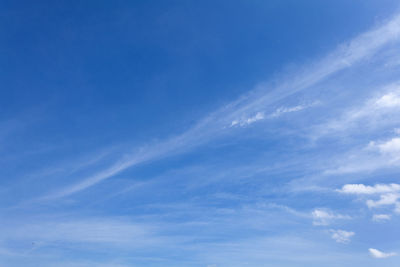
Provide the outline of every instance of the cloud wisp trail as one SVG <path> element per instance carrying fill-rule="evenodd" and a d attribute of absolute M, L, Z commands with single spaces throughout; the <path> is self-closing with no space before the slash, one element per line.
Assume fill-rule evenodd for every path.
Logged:
<path fill-rule="evenodd" d="M 272 87 L 261 85 L 248 94 L 212 113 L 201 120 L 186 132 L 158 143 L 143 147 L 129 156 L 121 158 L 110 166 L 77 183 L 45 196 L 43 199 L 53 199 L 68 196 L 86 189 L 120 173 L 125 170 L 136 165 L 169 156 L 185 152 L 219 137 L 233 130 L 231 126 L 233 121 L 240 121 L 246 118 L 251 118 L 271 107 L 279 101 L 319 83 L 328 77 L 338 72 L 346 69 L 371 57 L 387 45 L 400 39 L 400 15 L 397 15 L 384 24 L 360 35 L 349 42 L 341 46 L 332 53 L 307 67 L 302 71 Z"/>

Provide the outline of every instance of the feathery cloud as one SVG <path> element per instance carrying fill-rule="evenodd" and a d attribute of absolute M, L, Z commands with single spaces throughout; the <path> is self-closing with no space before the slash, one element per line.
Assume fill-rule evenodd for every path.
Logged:
<path fill-rule="evenodd" d="M 232 121 L 231 126 L 232 127 L 237 125 L 242 127 L 245 126 L 249 125 L 260 120 L 263 120 L 265 117 L 263 112 L 257 112 L 254 116 L 238 120 L 236 120 Z"/>
<path fill-rule="evenodd" d="M 364 147 L 355 149 L 348 152 L 339 160 L 336 167 L 325 171 L 325 174 L 337 174 L 354 173 L 370 171 L 376 171 L 383 168 L 391 168 L 400 166 L 400 139 L 398 136 L 385 140 L 371 141 L 366 145 Z"/>
<path fill-rule="evenodd" d="M 270 116 L 271 117 L 278 117 L 284 114 L 285 113 L 289 113 L 293 112 L 300 111 L 311 106 L 312 105 L 296 105 L 298 106 L 288 107 L 281 107 L 275 110 Z"/>
<path fill-rule="evenodd" d="M 373 221 L 378 222 L 382 222 L 387 221 L 391 219 L 391 215 L 387 214 L 374 214 L 372 218 Z"/>
<path fill-rule="evenodd" d="M 185 152 L 203 144 L 227 132 L 227 127 L 237 125 L 247 125 L 263 119 L 265 114 L 259 111 L 264 110 L 279 101 L 316 84 L 333 74 L 371 57 L 392 41 L 397 41 L 400 37 L 400 16 L 398 15 L 383 25 L 360 35 L 319 61 L 305 68 L 300 73 L 291 76 L 289 80 L 283 81 L 273 88 L 258 87 L 250 93 L 212 113 L 200 121 L 187 131 L 177 136 L 144 148 L 128 156 L 117 159 L 115 163 L 72 185 L 62 189 L 43 198 L 48 199 L 63 197 L 79 192 L 120 173 L 127 169 L 142 163 Z M 393 105 L 397 100 L 386 98 L 380 102 L 386 104 Z M 283 109 L 279 113 L 300 110 L 300 106 L 290 109 Z M 236 118 L 246 118 L 241 121 Z"/>
<path fill-rule="evenodd" d="M 341 243 L 348 243 L 350 242 L 350 238 L 356 234 L 353 232 L 342 230 L 331 230 L 332 235 L 331 236 L 336 242 Z"/>
<path fill-rule="evenodd" d="M 316 209 L 312 211 L 313 225 L 320 226 L 328 225 L 332 223 L 334 221 L 340 219 L 348 219 L 352 218 L 350 216 L 333 213 L 333 212 L 327 209 Z"/>

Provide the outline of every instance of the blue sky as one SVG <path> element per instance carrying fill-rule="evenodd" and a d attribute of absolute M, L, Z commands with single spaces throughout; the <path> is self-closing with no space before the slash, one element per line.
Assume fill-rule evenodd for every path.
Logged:
<path fill-rule="evenodd" d="M 396 0 L 281 1 L 1 1 L 0 68 L 1 89 L 0 106 L 0 266 L 155 266 L 233 267 L 253 266 L 399 266 L 400 262 L 400 86 L 400 7 Z"/>

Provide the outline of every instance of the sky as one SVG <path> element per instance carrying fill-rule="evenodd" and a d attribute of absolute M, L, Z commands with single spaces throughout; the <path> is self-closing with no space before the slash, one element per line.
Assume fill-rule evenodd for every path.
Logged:
<path fill-rule="evenodd" d="M 120 267 L 135 266 L 163 267 L 364 266 L 400 266 L 400 6 L 397 0 L 355 0 L 183 1 L 15 1 L 1 0 L 0 5 L 0 242 L 0 266 Z"/>

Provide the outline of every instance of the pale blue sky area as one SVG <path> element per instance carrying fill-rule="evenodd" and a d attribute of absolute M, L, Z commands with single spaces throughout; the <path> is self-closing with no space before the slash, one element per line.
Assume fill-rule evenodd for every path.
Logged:
<path fill-rule="evenodd" d="M 362 266 L 367 267 L 379 266 L 398 267 L 400 263 L 400 7 L 397 0 L 336 0 L 207 1 L 0 1 L 0 260 L 0 266 L 34 266 L 165 267 Z"/>

